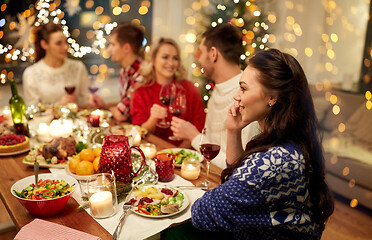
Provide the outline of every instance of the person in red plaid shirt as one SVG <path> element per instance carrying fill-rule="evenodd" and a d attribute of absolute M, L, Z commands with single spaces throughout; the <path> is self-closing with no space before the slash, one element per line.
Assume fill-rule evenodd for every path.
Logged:
<path fill-rule="evenodd" d="M 121 101 L 115 106 L 110 108 L 114 118 L 118 121 L 131 121 L 130 110 L 131 101 L 133 92 L 140 86 L 142 85 L 143 79 L 139 72 L 139 67 L 142 61 L 142 57 L 140 55 L 144 34 L 141 29 L 134 25 L 130 24 L 122 24 L 113 30 L 110 36 L 108 51 L 110 52 L 112 62 L 120 62 L 122 66 L 119 78 L 121 86 L 120 93 Z M 95 101 L 97 107 L 103 107 L 104 105 L 103 101 L 97 97 L 92 101 Z"/>

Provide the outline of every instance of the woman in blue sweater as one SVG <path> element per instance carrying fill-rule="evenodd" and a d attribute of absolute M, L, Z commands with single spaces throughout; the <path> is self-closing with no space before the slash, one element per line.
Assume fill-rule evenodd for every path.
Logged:
<path fill-rule="evenodd" d="M 306 77 L 299 63 L 291 56 L 273 48 L 259 53 L 252 57 L 240 80 L 240 89 L 234 98 L 234 104 L 229 110 L 227 122 L 228 136 L 227 143 L 227 158 L 233 159 L 235 163 L 224 170 L 221 177 L 222 183 L 216 188 L 205 193 L 203 197 L 197 200 L 192 207 L 192 222 L 193 226 L 208 233 L 215 234 L 226 237 L 228 235 L 237 239 L 320 239 L 327 220 L 333 211 L 333 200 L 324 179 L 324 161 L 313 104 Z M 253 121 L 258 121 L 262 132 L 248 143 L 244 151 L 241 147 L 241 129 Z"/>

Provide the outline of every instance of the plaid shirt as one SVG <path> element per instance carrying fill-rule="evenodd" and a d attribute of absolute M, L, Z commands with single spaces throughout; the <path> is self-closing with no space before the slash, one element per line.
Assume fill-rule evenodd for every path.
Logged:
<path fill-rule="evenodd" d="M 143 83 L 143 78 L 139 73 L 139 68 L 142 61 L 142 57 L 138 57 L 129 67 L 125 69 L 123 68 L 121 69 L 121 73 L 119 78 L 121 86 L 120 92 L 121 102 L 118 103 L 117 107 L 120 112 L 129 119 L 130 119 L 130 108 L 133 92 L 140 86 L 138 85 Z"/>

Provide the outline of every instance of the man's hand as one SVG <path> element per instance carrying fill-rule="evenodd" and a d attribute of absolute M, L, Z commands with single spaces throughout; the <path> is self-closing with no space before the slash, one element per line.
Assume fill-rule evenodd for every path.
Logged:
<path fill-rule="evenodd" d="M 191 142 L 199 133 L 198 129 L 191 123 L 177 117 L 172 117 L 171 125 L 171 129 L 173 132 L 174 136 L 179 138 L 188 140 Z"/>
<path fill-rule="evenodd" d="M 90 107 L 94 108 L 105 109 L 106 107 L 104 102 L 101 97 L 95 94 L 91 94 L 89 98 L 89 103 Z"/>
<path fill-rule="evenodd" d="M 75 96 L 76 95 L 72 95 L 68 94 L 66 95 L 64 95 L 59 102 L 59 105 L 63 106 L 68 104 L 69 103 L 76 103 L 77 105 L 77 100 Z"/>

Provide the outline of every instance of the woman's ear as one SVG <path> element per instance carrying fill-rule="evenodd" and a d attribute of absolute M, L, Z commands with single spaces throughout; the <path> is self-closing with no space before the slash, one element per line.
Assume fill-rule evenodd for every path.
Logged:
<path fill-rule="evenodd" d="M 271 95 L 269 99 L 269 106 L 273 106 L 276 102 L 277 101 L 277 97 L 272 95 Z"/>
<path fill-rule="evenodd" d="M 40 46 L 45 50 L 47 50 L 48 46 L 48 44 L 45 40 L 41 40 L 40 42 Z"/>

